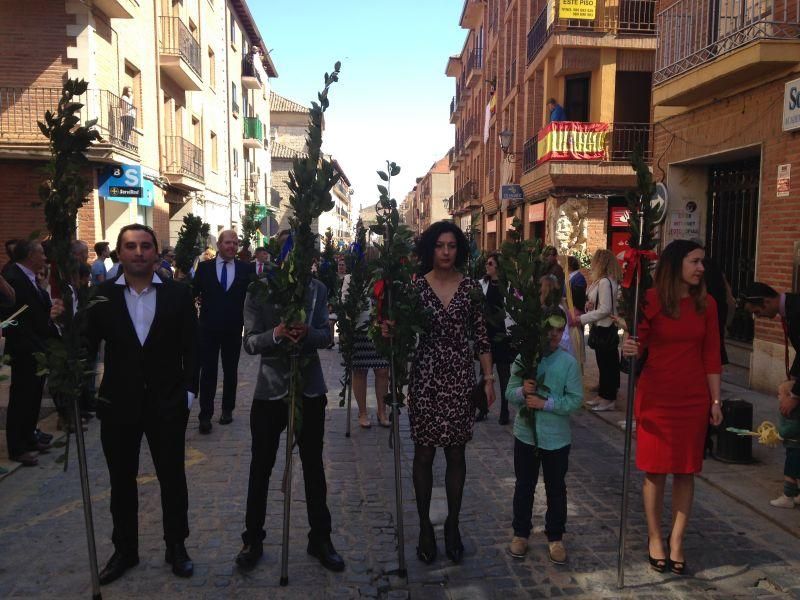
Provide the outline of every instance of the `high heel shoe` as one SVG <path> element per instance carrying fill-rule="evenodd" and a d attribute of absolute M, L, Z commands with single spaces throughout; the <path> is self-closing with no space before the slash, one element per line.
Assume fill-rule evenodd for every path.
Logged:
<path fill-rule="evenodd" d="M 462 543 L 457 520 L 452 519 L 448 516 L 444 525 L 445 547 L 447 557 L 455 564 L 460 563 L 463 557 L 464 547 Z"/>
<path fill-rule="evenodd" d="M 425 523 L 421 523 L 420 528 L 419 541 L 416 550 L 417 556 L 420 561 L 429 565 L 435 561 L 437 554 L 437 548 L 434 527 L 429 520 Z"/>
<path fill-rule="evenodd" d="M 650 554 L 649 547 L 649 538 L 648 541 L 648 558 L 651 568 L 655 571 L 659 573 L 664 573 L 666 570 L 669 562 L 667 558 L 655 558 Z"/>

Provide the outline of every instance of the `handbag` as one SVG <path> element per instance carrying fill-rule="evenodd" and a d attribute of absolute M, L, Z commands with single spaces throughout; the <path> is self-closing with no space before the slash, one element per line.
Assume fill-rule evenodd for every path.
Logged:
<path fill-rule="evenodd" d="M 485 382 L 482 376 L 480 377 L 477 383 L 473 387 L 470 394 L 470 399 L 474 409 L 485 415 L 489 411 L 488 400 L 485 390 Z"/>
<path fill-rule="evenodd" d="M 609 326 L 603 326 L 592 324 L 590 328 L 587 344 L 592 349 L 601 351 L 605 350 L 609 351 L 618 347 L 620 340 L 617 326 L 613 324 Z M 612 315 L 615 313 L 614 308 L 614 298 L 613 287 L 608 279 L 611 290 Z M 598 290 L 598 300 L 599 298 L 599 288 Z"/>

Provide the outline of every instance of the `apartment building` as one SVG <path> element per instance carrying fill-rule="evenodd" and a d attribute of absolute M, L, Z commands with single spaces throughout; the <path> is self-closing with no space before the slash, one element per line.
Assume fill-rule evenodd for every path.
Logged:
<path fill-rule="evenodd" d="M 413 215 L 409 224 L 413 231 L 418 235 L 433 223 L 442 220 L 453 220 L 450 213 L 454 189 L 454 174 L 451 168 L 453 150 L 451 149 L 446 155 L 434 163 L 424 176 L 416 179 L 416 184 L 412 190 L 407 196 L 406 202 L 410 201 L 410 206 L 407 210 Z"/>
<path fill-rule="evenodd" d="M 800 166 L 800 110 L 797 92 L 800 88 L 800 2 L 796 0 L 671 0 L 658 2 L 658 46 L 653 92 L 654 118 L 654 176 L 665 183 L 669 194 L 669 212 L 664 234 L 665 241 L 686 236 L 704 239 L 708 256 L 721 268 L 736 296 L 754 280 L 764 281 L 780 291 L 800 291 L 800 184 L 796 173 Z M 786 376 L 784 368 L 784 335 L 779 324 L 759 320 L 754 323 L 749 316 L 738 311 L 727 331 L 729 364 L 724 377 L 771 393 Z"/>
<path fill-rule="evenodd" d="M 497 249 L 505 239 L 515 216 L 523 221 L 525 238 L 541 238 L 564 253 L 571 251 L 592 252 L 599 247 L 616 247 L 624 234 L 624 193 L 636 184 L 628 160 L 635 147 L 641 146 L 649 158 L 651 81 L 655 50 L 655 0 L 591 0 L 578 4 L 569 0 L 465 0 L 459 25 L 468 31 L 462 51 L 448 60 L 446 75 L 456 78 L 456 95 L 451 103 L 451 122 L 456 125 L 454 166 L 456 190 L 453 201 L 453 216 L 464 227 L 477 218 L 484 249 Z M 565 110 L 566 120 L 551 125 L 547 99 L 554 98 Z"/>
<path fill-rule="evenodd" d="M 246 201 L 264 202 L 270 181 L 269 150 L 264 138 L 269 126 L 269 78 L 278 76 L 261 35 L 244 0 L 94 0 L 32 1 L 0 4 L 0 177 L 5 184 L 0 191 L 0 240 L 45 230 L 41 207 L 32 207 L 42 177 L 40 168 L 49 150 L 35 123 L 48 110 L 55 110 L 65 78 L 83 78 L 90 86 L 83 98 L 82 119 L 95 119 L 103 141 L 91 147 L 86 175 L 91 187 L 91 199 L 79 213 L 79 237 L 90 243 L 99 240 L 114 241 L 121 227 L 135 221 L 153 226 L 162 244 L 174 244 L 184 214 L 200 214 L 211 226 L 212 235 L 238 224 Z M 113 196 L 120 185 L 137 196 Z"/>
<path fill-rule="evenodd" d="M 320 216 L 318 225 L 319 233 L 324 235 L 328 228 L 332 230 L 334 246 L 340 249 L 345 249 L 353 242 L 354 230 L 354 224 L 352 218 L 352 196 L 354 192 L 350 182 L 340 164 L 337 160 L 333 160 L 334 169 L 342 176 L 332 190 L 334 208 Z"/>

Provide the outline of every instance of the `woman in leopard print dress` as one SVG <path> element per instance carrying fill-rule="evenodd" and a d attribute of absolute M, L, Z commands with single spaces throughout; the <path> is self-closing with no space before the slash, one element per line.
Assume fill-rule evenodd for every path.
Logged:
<path fill-rule="evenodd" d="M 412 438 L 415 444 L 413 478 L 420 523 L 420 534 L 417 555 L 423 562 L 430 563 L 436 558 L 436 541 L 429 515 L 433 476 L 432 469 L 436 447 L 443 447 L 447 464 L 445 480 L 448 506 L 448 515 L 444 529 L 446 554 L 454 562 L 460 562 L 463 552 L 458 523 L 466 471 L 464 452 L 466 443 L 471 439 L 474 414 L 470 394 L 475 382 L 473 354 L 469 344 L 469 332 L 473 335 L 486 382 L 485 388 L 490 404 L 494 399 L 494 377 L 492 373 L 492 361 L 483 313 L 483 296 L 478 282 L 464 277 L 458 270 L 466 261 L 469 246 L 463 233 L 454 223 L 442 221 L 430 226 L 421 236 L 416 250 L 425 275 L 417 280 L 422 302 L 431 314 L 428 331 L 421 335 L 410 372 L 408 402 Z"/>

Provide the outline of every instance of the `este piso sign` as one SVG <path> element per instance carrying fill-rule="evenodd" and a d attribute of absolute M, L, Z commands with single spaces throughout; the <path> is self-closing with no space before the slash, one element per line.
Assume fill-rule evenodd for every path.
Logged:
<path fill-rule="evenodd" d="M 800 129 L 800 79 L 796 79 L 785 83 L 783 111 L 783 123 L 782 128 L 784 132 L 794 131 Z"/>
<path fill-rule="evenodd" d="M 594 20 L 596 17 L 596 12 L 597 0 L 559 0 L 559 12 L 558 17 L 563 19 L 586 20 Z"/>

